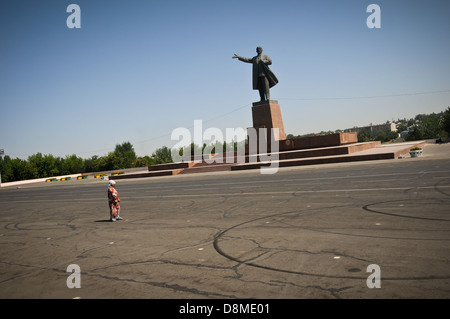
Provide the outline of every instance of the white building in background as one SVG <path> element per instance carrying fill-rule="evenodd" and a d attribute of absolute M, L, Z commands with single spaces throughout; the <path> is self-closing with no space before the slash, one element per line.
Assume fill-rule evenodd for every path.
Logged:
<path fill-rule="evenodd" d="M 356 127 L 346 130 L 346 131 L 359 133 L 362 131 L 369 131 L 373 137 L 374 136 L 375 136 L 381 131 L 388 133 L 392 131 L 397 131 L 397 127 L 395 123 L 384 123 L 386 124 L 371 125 L 363 127 Z"/>

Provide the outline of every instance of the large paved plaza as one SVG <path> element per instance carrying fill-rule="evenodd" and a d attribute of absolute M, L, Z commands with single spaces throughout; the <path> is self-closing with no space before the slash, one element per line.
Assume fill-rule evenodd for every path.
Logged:
<path fill-rule="evenodd" d="M 265 175 L 256 170 L 185 175 L 124 180 L 117 181 L 117 188 L 121 197 L 122 221 L 110 222 L 106 195 L 107 181 L 96 179 L 31 184 L 15 187 L 3 187 L 0 192 L 0 298 L 180 298 L 268 298 L 279 299 L 328 298 L 450 298 L 450 145 L 425 145 L 423 157 L 351 163 L 316 165 L 280 169 L 277 174 Z M 80 266 L 80 288 L 68 288 L 66 268 L 73 264 Z M 368 265 L 378 265 L 380 288 L 368 288 Z"/>

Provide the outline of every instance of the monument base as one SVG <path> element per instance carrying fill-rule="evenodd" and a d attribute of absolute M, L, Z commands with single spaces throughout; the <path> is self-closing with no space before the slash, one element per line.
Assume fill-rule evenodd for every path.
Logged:
<path fill-rule="evenodd" d="M 267 134 L 270 138 L 271 129 L 276 128 L 278 129 L 278 132 L 274 132 L 274 140 L 285 140 L 286 136 L 282 119 L 281 113 L 280 106 L 276 100 L 265 101 L 257 102 L 253 103 L 252 110 L 253 128 L 257 129 L 262 128 L 267 128 Z"/>
<path fill-rule="evenodd" d="M 269 100 L 267 101 L 262 101 L 253 103 L 252 111 L 253 127 L 247 129 L 248 140 L 250 144 L 254 146 L 249 151 L 249 146 L 246 147 L 246 153 L 264 153 L 271 152 L 272 147 L 272 143 L 287 139 L 282 119 L 280 107 L 277 100 Z"/>

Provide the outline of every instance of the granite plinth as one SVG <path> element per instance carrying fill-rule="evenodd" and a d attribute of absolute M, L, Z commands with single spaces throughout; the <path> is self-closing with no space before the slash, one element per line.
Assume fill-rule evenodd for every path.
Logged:
<path fill-rule="evenodd" d="M 262 128 L 266 128 L 268 133 L 267 134 L 270 138 L 270 130 L 274 128 L 278 128 L 278 133 L 275 132 L 274 136 L 274 140 L 285 140 L 286 136 L 280 108 L 280 106 L 276 100 L 268 100 L 270 101 L 265 101 L 253 103 L 252 110 L 253 128 L 257 129 Z"/>

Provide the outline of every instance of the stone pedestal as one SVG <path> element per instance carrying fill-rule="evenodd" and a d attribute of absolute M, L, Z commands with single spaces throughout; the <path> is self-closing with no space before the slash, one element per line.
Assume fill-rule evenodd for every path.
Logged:
<path fill-rule="evenodd" d="M 253 124 L 253 128 L 257 129 L 262 128 L 267 128 L 267 133 L 269 137 L 271 128 L 278 128 L 278 134 L 274 136 L 276 140 L 285 140 L 286 136 L 280 108 L 280 106 L 276 100 L 271 100 L 267 101 L 253 103 L 252 112 Z"/>
<path fill-rule="evenodd" d="M 277 100 L 268 100 L 270 101 L 257 102 L 253 103 L 252 111 L 253 127 L 248 129 L 248 136 L 249 144 L 254 143 L 252 148 L 247 145 L 246 149 L 246 153 L 264 153 L 269 152 L 273 149 L 277 152 L 278 148 L 272 147 L 272 143 L 276 142 L 277 144 L 281 141 L 286 139 L 286 135 L 282 119 L 280 107 Z M 272 129 L 279 129 L 273 131 L 273 138 L 272 135 Z M 261 144 L 263 140 L 265 144 Z"/>

